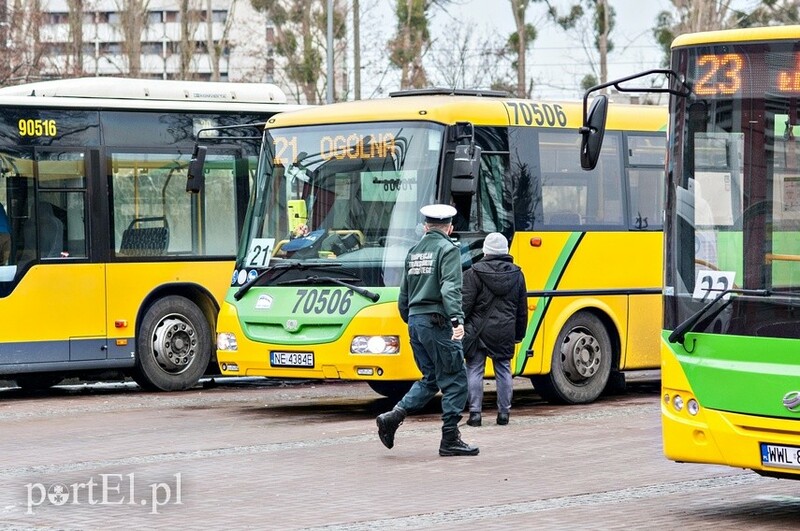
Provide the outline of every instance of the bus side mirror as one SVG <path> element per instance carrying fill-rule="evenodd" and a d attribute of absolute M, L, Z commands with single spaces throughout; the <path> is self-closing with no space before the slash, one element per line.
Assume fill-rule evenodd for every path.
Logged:
<path fill-rule="evenodd" d="M 477 187 L 477 178 L 479 174 L 481 154 L 481 148 L 475 144 L 474 125 L 470 122 L 457 122 L 452 129 L 457 144 L 455 150 L 451 174 L 451 192 L 455 193 L 474 194 Z"/>
<path fill-rule="evenodd" d="M 477 179 L 480 167 L 481 148 L 472 144 L 464 144 L 456 146 L 452 172 L 451 188 L 451 192 L 456 193 L 461 193 L 474 194 L 477 187 Z"/>
<path fill-rule="evenodd" d="M 599 95 L 593 101 L 587 116 L 585 117 L 583 126 L 578 130 L 582 137 L 580 153 L 581 165 L 584 170 L 593 170 L 596 166 L 600 156 L 606 123 L 608 104 L 608 98 L 604 95 Z"/>
<path fill-rule="evenodd" d="M 204 163 L 207 150 L 207 147 L 203 146 L 195 145 L 193 153 L 188 168 L 188 172 L 186 188 L 186 192 L 198 193 L 204 188 Z"/>

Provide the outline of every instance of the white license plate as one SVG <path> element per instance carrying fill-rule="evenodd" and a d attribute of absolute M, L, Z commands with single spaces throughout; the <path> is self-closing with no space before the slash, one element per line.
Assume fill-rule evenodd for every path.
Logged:
<path fill-rule="evenodd" d="M 314 367 L 314 354 L 310 352 L 284 352 L 274 351 L 270 353 L 270 362 L 271 366 L 280 367 Z"/>
<path fill-rule="evenodd" d="M 760 443 L 762 465 L 779 468 L 785 468 L 800 469 L 800 447 L 788 446 L 765 443 Z"/>

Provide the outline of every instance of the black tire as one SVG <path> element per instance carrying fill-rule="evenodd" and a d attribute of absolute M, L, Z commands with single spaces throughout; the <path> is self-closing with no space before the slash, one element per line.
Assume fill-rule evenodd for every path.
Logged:
<path fill-rule="evenodd" d="M 531 378 L 535 388 L 542 397 L 553 403 L 572 404 L 582 404 L 594 402 L 605 389 L 609 381 L 614 355 L 612 351 L 612 344 L 607 331 L 601 320 L 589 312 L 579 312 L 571 317 L 565 324 L 559 334 L 553 350 L 551 370 L 550 374 Z"/>
<path fill-rule="evenodd" d="M 626 383 L 626 379 L 624 373 L 615 369 L 612 369 L 609 379 L 603 394 L 609 396 L 625 394 L 627 388 Z"/>
<path fill-rule="evenodd" d="M 409 391 L 414 382 L 404 381 L 367 381 L 368 384 L 374 392 L 385 397 L 398 401 Z"/>
<path fill-rule="evenodd" d="M 184 297 L 172 295 L 158 300 L 149 307 L 144 315 L 136 339 L 136 349 L 137 355 L 133 378 L 143 388 L 149 390 L 171 391 L 184 390 L 194 386 L 204 374 L 211 358 L 212 348 L 211 327 L 204 314 L 194 303 Z"/>
<path fill-rule="evenodd" d="M 50 373 L 31 373 L 29 374 L 21 374 L 14 377 L 17 386 L 26 391 L 35 391 L 44 390 L 58 384 L 63 380 L 62 376 Z"/>

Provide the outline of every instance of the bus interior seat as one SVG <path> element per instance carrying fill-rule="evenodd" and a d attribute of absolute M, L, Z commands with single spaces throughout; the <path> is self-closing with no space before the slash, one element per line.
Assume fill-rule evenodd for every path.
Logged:
<path fill-rule="evenodd" d="M 63 250 L 64 224 L 54 213 L 52 204 L 41 200 L 38 204 L 39 233 L 38 242 L 41 257 L 45 258 L 60 257 Z M 34 245 L 36 230 L 36 222 L 34 218 L 29 218 L 25 223 L 23 227 L 23 236 L 26 243 L 26 249 L 35 249 Z"/>
<path fill-rule="evenodd" d="M 131 221 L 128 227 L 123 232 L 119 253 L 129 256 L 154 256 L 164 254 L 168 248 L 169 240 L 169 229 L 166 217 L 161 216 L 157 217 L 149 217 L 137 218 Z M 144 224 L 158 224 L 155 226 L 140 226 Z"/>

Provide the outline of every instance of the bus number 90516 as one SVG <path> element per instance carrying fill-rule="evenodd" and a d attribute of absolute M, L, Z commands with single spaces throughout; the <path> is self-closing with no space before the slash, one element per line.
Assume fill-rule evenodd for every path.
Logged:
<path fill-rule="evenodd" d="M 21 137 L 43 137 L 41 136 L 53 137 L 57 135 L 57 128 L 55 120 L 27 119 L 20 119 L 18 122 L 18 132 Z"/>

